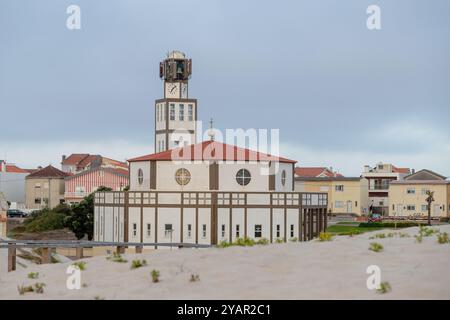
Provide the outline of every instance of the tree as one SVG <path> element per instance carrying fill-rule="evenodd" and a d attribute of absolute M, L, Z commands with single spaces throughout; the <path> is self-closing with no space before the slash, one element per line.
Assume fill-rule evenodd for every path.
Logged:
<path fill-rule="evenodd" d="M 81 202 L 76 204 L 72 205 L 72 213 L 66 218 L 65 223 L 68 228 L 73 232 L 78 239 L 83 239 L 87 234 L 88 240 L 92 240 L 94 231 L 94 198 L 95 192 L 85 197 Z M 112 191 L 111 188 L 100 186 L 96 192 L 108 191 Z"/>
<path fill-rule="evenodd" d="M 431 226 L 431 203 L 435 201 L 434 196 L 434 191 L 431 191 L 430 190 L 426 191 L 426 193 L 427 196 L 426 201 L 428 205 L 427 207 L 428 211 L 428 225 Z"/>

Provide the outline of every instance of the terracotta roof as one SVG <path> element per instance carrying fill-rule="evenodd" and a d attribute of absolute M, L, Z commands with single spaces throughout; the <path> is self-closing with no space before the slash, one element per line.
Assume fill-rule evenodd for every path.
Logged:
<path fill-rule="evenodd" d="M 99 155 L 88 155 L 88 156 L 81 160 L 77 165 L 77 167 L 84 168 L 91 165 L 95 162 L 99 162 L 98 163 L 99 166 L 101 163 L 101 156 Z"/>
<path fill-rule="evenodd" d="M 236 146 L 214 141 L 206 141 L 183 147 L 176 148 L 158 153 L 147 155 L 127 160 L 130 162 L 149 161 L 153 160 L 164 161 L 207 161 L 211 160 L 220 161 L 274 161 L 288 163 L 296 163 L 297 161 L 271 155 Z"/>
<path fill-rule="evenodd" d="M 20 168 L 14 165 L 10 164 L 6 164 L 6 172 L 15 173 L 30 173 L 27 170 L 23 169 Z"/>
<path fill-rule="evenodd" d="M 63 178 L 69 176 L 70 174 L 64 172 L 50 165 L 42 169 L 36 171 L 30 174 L 26 177 L 26 179 L 31 178 Z"/>
<path fill-rule="evenodd" d="M 63 165 L 77 165 L 84 159 L 90 155 L 88 154 L 72 154 L 64 160 L 62 162 Z"/>
<path fill-rule="evenodd" d="M 342 177 L 344 176 L 338 173 L 334 173 L 327 168 L 325 167 L 296 167 L 295 170 L 295 175 L 299 177 L 318 177 L 323 174 L 327 177 Z"/>
<path fill-rule="evenodd" d="M 392 166 L 393 169 L 391 170 L 395 173 L 401 173 L 408 174 L 410 173 L 410 169 L 408 168 L 398 168 L 394 166 Z"/>

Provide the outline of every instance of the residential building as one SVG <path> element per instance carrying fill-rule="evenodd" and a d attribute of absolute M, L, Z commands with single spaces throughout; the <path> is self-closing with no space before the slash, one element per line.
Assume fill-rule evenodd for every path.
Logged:
<path fill-rule="evenodd" d="M 450 182 L 443 176 L 430 170 L 425 169 L 407 176 L 401 181 L 395 181 L 390 183 L 389 192 L 389 198 L 391 205 L 390 216 L 428 216 L 428 206 L 426 200 L 428 191 L 434 192 L 434 201 L 431 206 L 431 213 L 432 217 L 450 217 Z"/>
<path fill-rule="evenodd" d="M 100 167 L 109 168 L 128 169 L 128 165 L 124 162 L 119 161 L 104 157 L 100 155 L 95 155 L 74 153 L 67 157 L 64 155 L 62 156 L 61 167 L 62 171 L 67 173 L 76 174 L 88 170 Z"/>
<path fill-rule="evenodd" d="M 26 207 L 29 209 L 42 209 L 46 207 L 53 208 L 62 203 L 64 203 L 64 191 L 65 189 L 64 178 L 70 175 L 68 173 L 64 172 L 50 165 L 28 175 L 26 178 L 26 183 L 25 187 L 26 193 Z"/>
<path fill-rule="evenodd" d="M 378 213 L 384 215 L 389 215 L 389 186 L 392 181 L 399 181 L 405 179 L 403 178 L 411 173 L 409 168 L 399 168 L 391 164 L 378 163 L 375 167 L 365 166 L 362 176 L 368 180 L 369 186 L 369 210 L 373 213 Z"/>
<path fill-rule="evenodd" d="M 1 191 L 0 193 L 0 238 L 5 237 L 6 237 L 7 233 L 7 211 L 9 207 L 6 199 L 3 193 Z"/>
<path fill-rule="evenodd" d="M 125 187 L 129 185 L 129 174 L 128 169 L 109 167 L 98 167 L 89 169 L 67 177 L 65 179 L 65 201 L 68 203 L 78 203 L 86 196 L 95 191 L 101 186 L 108 187 L 115 191 L 122 191 Z"/>
<path fill-rule="evenodd" d="M 280 239 L 307 239 L 325 229 L 326 221 L 327 193 L 304 193 L 294 192 L 294 169 L 296 161 L 251 150 L 215 141 L 212 128 L 209 132 L 211 140 L 193 144 L 197 135 L 194 123 L 197 112 L 196 99 L 189 98 L 187 89 L 192 63 L 182 52 L 174 51 L 160 64 L 160 75 L 164 82 L 164 99 L 155 100 L 155 153 L 128 160 L 130 169 L 130 190 L 126 192 L 96 192 L 95 197 L 94 224 L 94 241 L 128 241 L 138 243 L 171 243 L 216 244 L 222 241 L 234 241 L 238 238 L 266 239 L 271 242 Z M 317 227 L 310 227 L 313 220 L 317 223 Z"/>
<path fill-rule="evenodd" d="M 3 193 L 7 201 L 17 203 L 20 205 L 25 203 L 25 178 L 30 172 L 27 170 L 20 168 L 14 164 L 10 163 L 6 163 L 4 160 L 0 160 L 0 192 L 4 192 Z"/>
<path fill-rule="evenodd" d="M 368 180 L 361 177 L 344 177 L 341 176 L 337 177 L 295 177 L 295 191 L 300 192 L 311 192 L 315 193 L 320 192 L 326 192 L 328 195 L 328 212 L 334 214 L 350 214 L 359 216 L 368 214 Z"/>
<path fill-rule="evenodd" d="M 295 177 L 342 177 L 342 175 L 334 171 L 333 172 L 333 168 L 321 167 L 296 167 L 295 170 Z"/>

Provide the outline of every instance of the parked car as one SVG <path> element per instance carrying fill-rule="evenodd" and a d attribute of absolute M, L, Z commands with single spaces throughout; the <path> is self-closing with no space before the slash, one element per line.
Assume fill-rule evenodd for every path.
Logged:
<path fill-rule="evenodd" d="M 381 214 L 373 213 L 375 214 L 373 214 L 368 218 L 368 222 L 370 223 L 377 222 L 382 222 L 382 218 Z"/>
<path fill-rule="evenodd" d="M 27 216 L 27 214 L 26 213 L 16 209 L 10 209 L 8 210 L 7 211 L 7 217 L 10 218 L 23 218 Z"/>

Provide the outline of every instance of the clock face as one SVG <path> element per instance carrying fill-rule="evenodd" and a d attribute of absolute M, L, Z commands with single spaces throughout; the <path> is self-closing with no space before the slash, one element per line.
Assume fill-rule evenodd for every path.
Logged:
<path fill-rule="evenodd" d="M 166 93 L 165 91 L 166 98 L 179 98 L 180 96 L 180 84 L 178 83 L 166 83 Z"/>
<path fill-rule="evenodd" d="M 181 83 L 181 98 L 188 98 L 188 87 L 187 83 Z"/>

